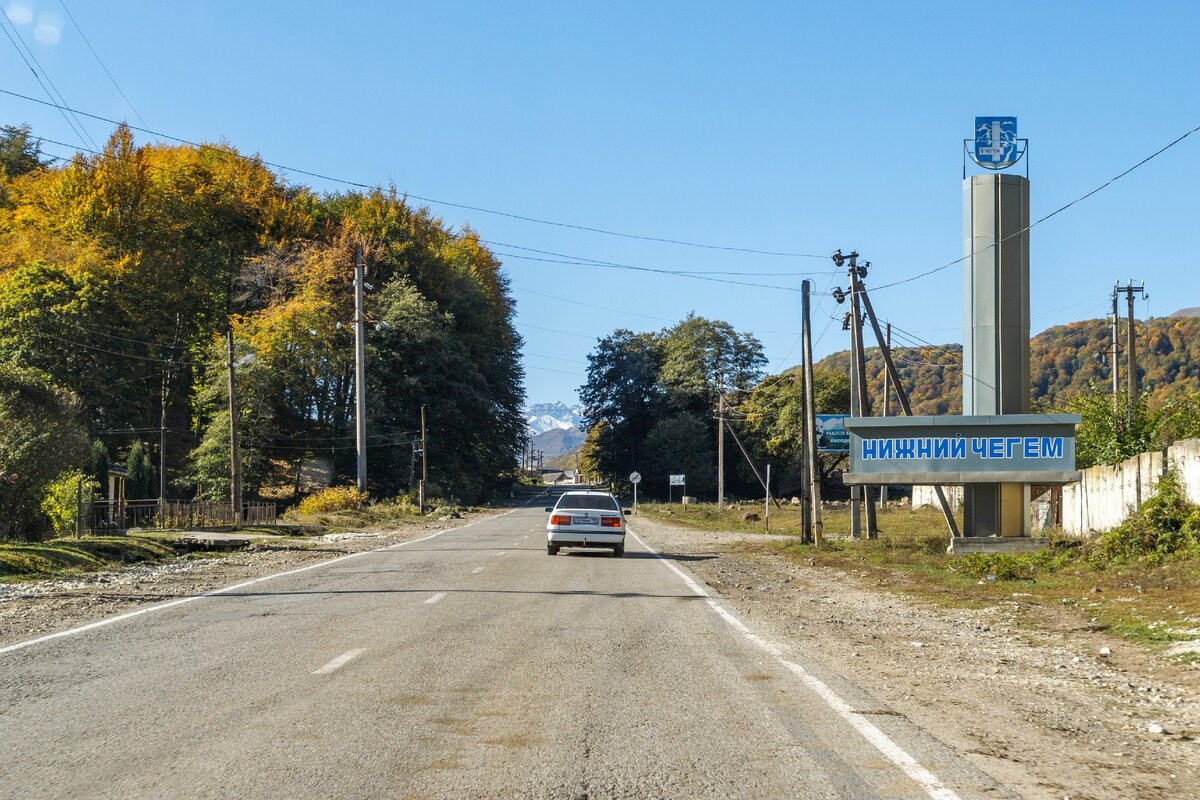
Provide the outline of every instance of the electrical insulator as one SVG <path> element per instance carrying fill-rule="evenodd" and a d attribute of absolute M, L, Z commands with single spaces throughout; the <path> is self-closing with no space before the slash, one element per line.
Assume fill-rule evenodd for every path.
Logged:
<path fill-rule="evenodd" d="M 844 315 L 842 323 L 842 330 L 846 331 L 850 330 L 852 317 L 851 313 L 847 311 Z"/>
<path fill-rule="evenodd" d="M 846 298 L 846 294 L 839 286 L 833 290 L 832 295 L 838 304 L 842 304 Z"/>

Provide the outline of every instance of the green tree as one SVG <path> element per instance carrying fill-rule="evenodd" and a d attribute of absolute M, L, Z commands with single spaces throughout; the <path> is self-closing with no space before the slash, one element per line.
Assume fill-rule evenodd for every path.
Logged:
<path fill-rule="evenodd" d="M 669 474 L 686 474 L 688 493 L 699 496 L 716 497 L 716 466 L 715 439 L 710 425 L 703 419 L 686 411 L 663 418 L 654 426 L 645 439 L 646 464 L 644 468 L 648 486 L 660 487 L 665 499 Z"/>
<path fill-rule="evenodd" d="M 30 538 L 46 525 L 41 509 L 41 502 L 53 480 L 66 470 L 83 468 L 87 464 L 88 444 L 85 430 L 79 419 L 79 403 L 76 397 L 50 381 L 48 377 L 36 371 L 0 363 L 0 471 L 6 478 L 0 481 L 0 538 Z"/>
<path fill-rule="evenodd" d="M 26 124 L 18 126 L 6 125 L 0 127 L 0 181 L 5 177 L 14 178 L 38 169 L 44 165 L 41 156 L 41 141 L 33 138 L 30 126 Z"/>
<path fill-rule="evenodd" d="M 126 496 L 132 499 L 145 499 L 157 497 L 158 489 L 156 477 L 156 471 L 151 461 L 149 454 L 140 440 L 135 440 L 126 458 Z"/>

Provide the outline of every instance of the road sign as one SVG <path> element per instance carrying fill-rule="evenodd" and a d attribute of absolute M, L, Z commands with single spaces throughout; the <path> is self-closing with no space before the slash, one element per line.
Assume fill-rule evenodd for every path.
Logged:
<path fill-rule="evenodd" d="M 682 486 L 686 485 L 686 476 L 683 474 L 671 474 L 670 477 L 670 486 Z"/>
<path fill-rule="evenodd" d="M 845 484 L 890 484 L 1065 483 L 1080 480 L 1075 465 L 1075 429 L 1082 418 L 1073 414 L 1023 415 L 856 418 L 846 422 L 851 436 L 851 471 L 843 474 Z"/>
<path fill-rule="evenodd" d="M 844 422 L 849 415 L 816 415 L 816 439 L 818 452 L 829 453 L 849 453 L 849 436 L 844 426 Z"/>
<path fill-rule="evenodd" d="M 635 471 L 629 475 L 629 479 L 632 484 L 637 485 L 642 479 L 640 473 Z"/>

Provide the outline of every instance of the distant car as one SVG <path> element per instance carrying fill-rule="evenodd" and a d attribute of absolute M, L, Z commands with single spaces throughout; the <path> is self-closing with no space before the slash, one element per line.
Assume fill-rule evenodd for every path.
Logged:
<path fill-rule="evenodd" d="M 561 547 L 602 548 L 611 548 L 616 558 L 624 555 L 626 529 L 624 513 L 617 499 L 610 493 L 590 491 L 569 491 L 560 496 L 555 506 L 545 508 L 551 515 L 547 524 L 547 550 L 549 555 L 556 555 Z"/>

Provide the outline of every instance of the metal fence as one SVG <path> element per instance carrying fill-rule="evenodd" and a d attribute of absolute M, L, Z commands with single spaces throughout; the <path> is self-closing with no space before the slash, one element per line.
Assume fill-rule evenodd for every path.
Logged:
<path fill-rule="evenodd" d="M 83 502 L 80 515 L 82 530 L 92 532 L 119 531 L 134 528 L 165 528 L 188 529 L 227 526 L 234 525 L 233 504 L 228 502 L 204 502 L 160 501 L 156 499 L 116 500 L 101 499 Z M 272 502 L 248 502 L 243 505 L 243 525 L 274 525 L 277 520 L 276 504 Z"/>

